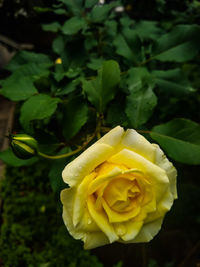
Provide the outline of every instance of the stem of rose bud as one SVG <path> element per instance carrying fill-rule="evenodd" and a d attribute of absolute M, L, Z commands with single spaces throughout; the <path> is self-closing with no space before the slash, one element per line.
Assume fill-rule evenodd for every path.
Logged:
<path fill-rule="evenodd" d="M 92 140 L 96 135 L 94 133 L 83 145 L 75 150 L 68 153 L 63 154 L 59 155 L 54 155 L 56 156 L 50 155 L 48 155 L 41 152 L 38 152 L 38 155 L 44 158 L 49 159 L 57 159 L 66 158 L 71 156 L 79 152 L 85 148 Z"/>

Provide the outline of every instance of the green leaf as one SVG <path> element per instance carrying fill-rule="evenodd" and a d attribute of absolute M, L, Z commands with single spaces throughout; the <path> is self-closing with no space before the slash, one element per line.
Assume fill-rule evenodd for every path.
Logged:
<path fill-rule="evenodd" d="M 52 44 L 53 51 L 59 55 L 62 53 L 65 47 L 65 45 L 63 37 L 60 35 L 56 38 L 55 38 Z"/>
<path fill-rule="evenodd" d="M 105 29 L 109 36 L 111 36 L 113 38 L 115 37 L 117 33 L 117 29 L 118 25 L 116 21 L 114 20 L 107 20 L 106 22 L 105 20 L 104 26 L 105 24 Z"/>
<path fill-rule="evenodd" d="M 150 117 L 153 111 L 153 110 L 157 103 L 157 98 L 152 89 L 150 86 L 144 86 L 139 89 L 141 90 L 131 91 L 130 95 L 127 96 L 127 102 L 126 109 L 125 111 L 130 121 L 132 127 L 136 128 L 140 126 L 146 122 Z"/>
<path fill-rule="evenodd" d="M 64 15 L 65 14 L 66 16 L 67 13 L 65 9 L 59 8 L 58 9 L 54 9 L 53 12 L 58 15 Z"/>
<path fill-rule="evenodd" d="M 43 24 L 42 27 L 43 30 L 46 31 L 54 32 L 58 32 L 58 31 L 61 27 L 61 25 L 57 22 L 53 22 L 48 24 Z"/>
<path fill-rule="evenodd" d="M 17 101 L 24 100 L 37 93 L 37 90 L 34 84 L 34 82 L 42 78 L 43 77 L 48 77 L 48 76 L 50 72 L 48 68 L 53 64 L 51 63 L 40 63 L 30 62 L 22 65 L 18 65 L 14 71 L 14 73 L 5 80 L 2 84 L 2 94 L 6 97 L 14 101 Z M 14 65 L 13 66 L 15 69 Z"/>
<path fill-rule="evenodd" d="M 2 94 L 6 97 L 13 101 L 17 101 L 24 100 L 28 98 L 37 93 L 37 90 L 33 84 L 33 82 L 31 78 L 29 77 L 18 77 L 18 75 L 13 75 L 11 76 L 3 82 L 2 89 Z"/>
<path fill-rule="evenodd" d="M 120 55 L 132 63 L 137 63 L 141 61 L 141 43 L 140 38 L 139 38 L 137 33 L 133 30 L 127 29 L 125 29 L 122 33 L 117 35 L 113 43 L 116 49 L 116 53 L 119 55 Z"/>
<path fill-rule="evenodd" d="M 158 27 L 158 22 L 154 21 L 148 21 L 142 20 L 137 23 L 136 24 L 134 28 L 142 40 L 146 40 L 150 39 L 155 40 L 159 38 L 162 32 L 161 28 Z"/>
<path fill-rule="evenodd" d="M 85 28 L 87 24 L 85 20 L 82 18 L 77 17 L 73 17 L 71 18 L 65 22 L 62 28 L 63 33 L 67 35 L 72 35 L 78 33 L 81 29 Z"/>
<path fill-rule="evenodd" d="M 99 112 L 102 112 L 105 108 L 108 103 L 109 102 L 114 98 L 120 79 L 120 70 L 119 66 L 117 62 L 113 60 L 109 60 L 104 62 L 102 68 L 99 70 L 97 78 L 93 80 L 89 81 L 83 80 L 83 89 L 86 93 L 88 97 L 88 99 L 96 108 Z"/>
<path fill-rule="evenodd" d="M 153 79 L 147 69 L 143 67 L 133 67 L 129 69 L 127 73 L 127 76 L 125 77 L 127 86 L 128 86 L 129 92 L 135 91 L 139 89 L 143 86 L 143 83 L 147 83 L 150 85 L 154 86 L 154 82 Z"/>
<path fill-rule="evenodd" d="M 55 94 L 56 96 L 65 95 L 66 95 L 76 90 L 77 86 L 80 82 L 80 80 L 78 79 L 76 79 L 74 80 L 61 88 L 58 89 Z"/>
<path fill-rule="evenodd" d="M 179 69 L 171 69 L 173 70 L 159 71 L 153 71 L 152 73 L 155 78 L 155 82 L 159 87 L 162 90 L 167 93 L 169 92 L 170 93 L 177 95 L 181 95 L 191 93 L 195 91 L 196 90 L 192 88 L 189 82 L 186 77 L 185 77 L 183 72 Z"/>
<path fill-rule="evenodd" d="M 8 165 L 15 167 L 19 167 L 24 166 L 31 165 L 38 161 L 38 158 L 36 157 L 31 158 L 31 159 L 24 160 L 20 159 L 14 155 L 14 154 L 11 149 L 11 148 L 8 149 L 0 152 L 0 159 L 5 163 Z"/>
<path fill-rule="evenodd" d="M 153 58 L 162 61 L 182 62 L 193 59 L 199 52 L 200 41 L 199 37 L 200 33 L 200 26 L 196 25 L 177 25 L 171 32 L 164 35 L 160 38 L 155 43 L 153 46 L 152 51 Z"/>
<path fill-rule="evenodd" d="M 82 2 L 84 1 L 80 0 L 58 0 L 61 2 L 65 4 L 68 10 L 69 10 L 75 15 L 77 16 L 82 14 L 81 13 L 83 9 Z"/>
<path fill-rule="evenodd" d="M 104 59 L 102 58 L 90 58 L 90 61 L 87 65 L 87 67 L 93 70 L 97 70 L 100 69 L 101 65 L 102 66 Z"/>
<path fill-rule="evenodd" d="M 67 187 L 67 186 L 63 181 L 62 176 L 62 172 L 64 168 L 71 159 L 71 156 L 70 158 L 66 158 L 55 160 L 52 162 L 50 170 L 48 176 L 50 180 L 50 182 L 53 192 L 58 193 L 63 189 Z M 71 149 L 69 148 L 64 148 L 58 153 L 59 155 L 62 154 L 66 153 L 71 152 Z"/>
<path fill-rule="evenodd" d="M 33 64 L 33 63 L 37 64 L 48 65 L 52 63 L 52 62 L 48 56 L 44 54 L 31 52 L 25 51 L 19 51 L 13 58 L 10 62 L 6 67 L 6 69 L 12 72 L 17 71 L 20 66 L 28 63 L 29 64 Z"/>
<path fill-rule="evenodd" d="M 64 137 L 67 139 L 69 139 L 78 133 L 82 126 L 87 122 L 88 116 L 88 107 L 86 103 L 84 103 L 82 98 L 81 97 L 77 97 L 69 100 L 67 104 L 65 105 L 64 110 L 63 132 Z"/>
<path fill-rule="evenodd" d="M 126 16 L 122 16 L 124 17 L 120 18 L 120 23 L 123 28 L 128 28 L 133 26 L 134 25 L 135 25 L 134 19 L 133 21 L 130 17 Z"/>
<path fill-rule="evenodd" d="M 56 111 L 57 105 L 60 100 L 57 98 L 52 98 L 49 96 L 44 94 L 41 94 L 30 97 L 26 102 L 25 101 L 21 108 L 20 118 L 20 122 L 23 128 L 28 132 L 32 131 L 32 126 L 31 128 L 30 122 L 34 120 L 41 120 L 49 117 Z"/>
<path fill-rule="evenodd" d="M 52 8 L 46 7 L 34 6 L 33 9 L 35 11 L 38 13 L 42 13 L 51 12 L 54 10 Z"/>
<path fill-rule="evenodd" d="M 34 81 L 42 77 L 46 76 L 46 77 L 48 76 L 50 71 L 48 69 L 51 65 L 52 67 L 52 63 L 46 64 L 48 63 L 37 63 L 37 64 L 33 62 L 34 63 L 31 62 L 24 64 L 18 67 L 18 68 L 13 74 L 14 76 L 23 77 L 27 77 L 29 76 Z"/>
<path fill-rule="evenodd" d="M 74 67 L 76 68 L 69 68 L 65 73 L 66 77 L 71 78 L 76 78 L 74 77 L 80 76 L 82 69 L 78 67 Z"/>
<path fill-rule="evenodd" d="M 163 124 L 153 127 L 150 136 L 156 141 L 160 144 L 163 149 L 168 155 L 168 156 L 177 161 L 183 163 L 189 164 L 196 165 L 200 164 L 200 125 L 197 123 L 190 120 L 184 119 L 175 119 L 167 123 Z"/>
<path fill-rule="evenodd" d="M 96 49 L 98 45 L 98 41 L 93 37 L 95 36 L 91 33 L 87 33 L 86 35 L 85 33 L 84 46 L 86 51 L 87 49 L 87 53 L 88 52 L 94 49 L 95 47 Z"/>
<path fill-rule="evenodd" d="M 63 72 L 55 72 L 53 75 L 55 80 L 58 82 L 60 81 L 65 77 L 65 73 Z"/>
<path fill-rule="evenodd" d="M 111 10 L 117 5 L 117 1 L 114 2 L 116 3 L 113 2 L 109 4 L 99 5 L 95 5 L 93 8 L 90 13 L 90 18 L 92 22 L 97 23 L 104 22 L 107 18 Z"/>
<path fill-rule="evenodd" d="M 98 0 L 86 0 L 85 3 L 85 8 L 90 8 L 97 4 L 98 4 Z"/>

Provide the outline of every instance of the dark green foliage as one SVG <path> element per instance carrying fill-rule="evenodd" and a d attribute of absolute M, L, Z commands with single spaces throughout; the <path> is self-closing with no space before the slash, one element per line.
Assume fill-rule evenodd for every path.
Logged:
<path fill-rule="evenodd" d="M 60 20 L 42 26 L 44 30 L 56 32 L 56 36 L 52 44 L 52 54 L 48 55 L 21 51 L 6 68 L 13 73 L 1 83 L 1 91 L 4 96 L 16 101 L 22 100 L 20 120 L 21 125 L 26 132 L 35 134 L 41 129 L 52 132 L 60 140 L 69 141 L 77 135 L 83 135 L 83 127 L 92 128 L 89 118 L 91 109 L 95 109 L 104 118 L 101 122 L 103 126 L 120 124 L 126 127 L 143 128 L 151 128 L 158 124 L 168 121 L 174 117 L 187 117 L 191 119 L 190 110 L 186 115 L 184 105 L 193 105 L 188 101 L 191 97 L 196 98 L 196 107 L 199 103 L 199 94 L 195 87 L 199 86 L 197 75 L 193 80 L 194 74 L 198 72 L 196 60 L 199 50 L 199 38 L 200 28 L 198 24 L 182 23 L 173 23 L 167 26 L 165 21 L 161 22 L 150 20 L 138 20 L 130 17 L 126 11 L 118 14 L 115 10 L 117 6 L 125 4 L 126 8 L 126 1 L 119 2 L 115 1 L 102 5 L 92 1 L 72 1 L 58 0 L 59 5 L 54 5 L 51 10 L 59 16 Z M 167 5 L 166 1 L 157 3 L 158 10 L 162 13 Z M 118 109 L 119 115 L 115 119 L 112 114 Z M 117 106 L 116 99 L 121 102 L 122 108 Z M 59 128 L 55 133 L 55 122 Z M 194 152 L 190 149 L 191 157 Z M 160 139 L 156 140 L 161 144 Z"/>
<path fill-rule="evenodd" d="M 51 167 L 49 172 L 48 175 L 51 187 L 53 191 L 54 192 L 59 196 L 61 190 L 67 187 L 67 185 L 63 182 L 62 177 L 62 172 L 67 163 L 71 160 L 70 159 L 62 158 L 64 159 L 59 159 L 51 163 Z M 65 148 L 61 150 L 59 154 L 67 153 L 71 151 L 69 148 Z"/>
<path fill-rule="evenodd" d="M 57 107 L 59 100 L 58 98 L 52 98 L 49 96 L 44 94 L 40 94 L 31 97 L 25 102 L 24 103 L 21 108 L 20 121 L 24 128 L 26 132 L 32 132 L 32 128 L 30 124 L 33 120 L 39 120 L 47 118 L 51 116 L 55 111 Z"/>
<path fill-rule="evenodd" d="M 3 223 L 0 234 L 0 255 L 1 263 L 5 266 L 19 267 L 26 266 L 46 266 L 53 267 L 77 266 L 85 267 L 96 266 L 101 267 L 102 265 L 95 256 L 91 256 L 88 252 L 83 250 L 81 242 L 75 241 L 67 232 L 66 228 L 63 223 L 61 215 L 61 207 L 51 190 L 47 174 L 48 166 L 42 162 L 31 168 L 20 167 L 19 169 L 9 168 L 7 170 L 6 178 L 2 181 L 0 186 L 3 212 L 1 212 L 0 218 Z"/>
<path fill-rule="evenodd" d="M 198 165 L 200 164 L 200 125 L 192 121 L 184 119 L 175 119 L 167 123 L 156 126 L 152 129 L 151 137 L 159 143 L 167 153 L 171 157 L 175 160 L 182 163 Z"/>
<path fill-rule="evenodd" d="M 99 70 L 97 78 L 93 80 L 89 81 L 87 81 L 83 80 L 83 89 L 86 93 L 88 96 L 88 100 L 94 105 L 98 112 L 102 112 L 105 110 L 106 106 L 114 97 L 116 93 L 116 90 L 120 80 L 120 71 L 118 63 L 114 61 L 110 60 L 103 63 L 102 68 Z"/>
<path fill-rule="evenodd" d="M 63 134 L 66 140 L 70 139 L 72 137 L 79 132 L 82 126 L 87 122 L 88 116 L 88 108 L 87 104 L 84 100 L 84 99 L 80 97 L 76 97 L 76 98 L 69 99 L 65 106 L 64 104 L 63 129 Z"/>
<path fill-rule="evenodd" d="M 4 161 L 7 165 L 12 165 L 10 166 L 18 167 L 26 165 L 31 165 L 38 161 L 38 158 L 35 157 L 30 159 L 25 160 L 21 159 L 20 159 L 14 155 L 14 154 L 11 149 L 11 148 L 8 149 L 0 152 L 0 159 Z"/>

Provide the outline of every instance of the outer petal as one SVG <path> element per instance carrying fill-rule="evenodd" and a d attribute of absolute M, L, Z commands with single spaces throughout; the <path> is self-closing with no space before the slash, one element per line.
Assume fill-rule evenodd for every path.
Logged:
<path fill-rule="evenodd" d="M 153 144 L 153 145 L 156 149 L 155 154 L 155 164 L 159 166 L 161 168 L 165 170 L 169 179 L 170 185 L 170 189 L 175 199 L 177 198 L 177 194 L 176 183 L 177 172 L 174 166 L 173 165 L 167 158 L 164 154 L 163 152 L 157 144 Z"/>
<path fill-rule="evenodd" d="M 153 239 L 156 234 L 160 231 L 163 219 L 164 218 L 160 218 L 154 221 L 143 225 L 142 229 L 141 230 L 137 236 L 132 240 L 132 243 L 148 242 Z M 127 242 L 130 243 L 130 241 Z"/>
<path fill-rule="evenodd" d="M 77 186 L 75 185 L 80 184 L 83 179 L 86 175 L 91 173 L 97 166 L 103 162 L 112 155 L 114 149 L 110 146 L 106 144 L 100 143 L 96 143 L 90 147 L 79 156 L 66 166 L 62 173 L 62 175 L 64 182 L 68 183 L 70 187 Z"/>
<path fill-rule="evenodd" d="M 124 223 L 124 226 L 126 230 L 126 233 L 125 234 L 121 236 L 122 240 L 127 241 L 129 241 L 130 244 L 133 239 L 134 241 L 134 239 L 137 235 L 141 229 L 143 224 L 143 221 L 133 222 L 135 221 L 131 220 L 129 221 Z"/>
<path fill-rule="evenodd" d="M 108 238 L 107 237 L 103 232 L 91 232 L 93 233 L 89 233 L 85 234 L 84 239 L 83 237 L 84 245 L 84 249 L 91 249 L 108 244 L 110 243 Z"/>
<path fill-rule="evenodd" d="M 76 239 L 81 239 L 85 242 L 86 241 L 89 242 L 91 246 L 91 240 L 90 242 L 88 241 L 88 237 L 90 240 L 90 236 L 101 235 L 98 233 L 102 233 L 103 238 L 105 241 L 106 237 L 101 231 L 100 229 L 92 219 L 88 211 L 86 210 L 85 210 L 81 220 L 77 226 L 74 226 L 72 218 L 73 218 L 73 213 L 75 190 L 74 188 L 70 189 L 69 188 L 67 189 L 62 190 L 61 195 L 61 200 L 63 204 L 63 219 L 66 226 L 70 234 Z M 108 239 L 107 238 L 107 243 L 109 243 Z M 99 240 L 100 244 L 101 243 L 103 242 Z M 96 243 L 99 241 L 95 241 Z"/>
<path fill-rule="evenodd" d="M 174 198 L 171 192 L 170 191 L 166 191 L 163 197 L 157 205 L 155 212 L 149 213 L 146 218 L 145 223 L 153 221 L 158 219 L 159 218 L 164 217 L 164 216 L 168 210 L 169 211 L 173 203 L 174 199 Z"/>
<path fill-rule="evenodd" d="M 132 129 L 128 129 L 122 139 L 120 146 L 121 149 L 126 148 L 135 152 L 144 157 L 152 162 L 154 162 L 155 158 L 155 152 L 156 148 L 146 139 L 141 135 L 134 130 Z"/>
<path fill-rule="evenodd" d="M 73 205 L 74 201 L 75 189 L 65 189 L 61 191 L 61 201 L 63 205 L 63 219 L 66 226 L 70 234 L 76 239 L 82 239 L 84 236 L 85 235 L 84 232 L 78 231 L 75 229 L 72 221 Z"/>
<path fill-rule="evenodd" d="M 90 232 L 88 228 L 87 230 L 84 226 L 81 231 L 80 229 L 83 225 L 82 224 L 75 228 L 72 221 L 71 207 L 73 206 L 73 198 L 75 189 L 71 189 L 66 189 L 61 192 L 61 199 L 63 203 L 63 219 L 66 226 L 70 234 L 76 239 L 80 239 L 85 243 L 84 246 L 85 249 L 90 249 L 110 243 L 108 239 L 104 233 L 96 226 L 96 230 Z M 88 225 L 88 227 L 91 227 L 91 225 Z M 87 221 L 85 225 L 83 226 L 87 225 Z M 97 228 L 98 229 L 100 230 L 98 232 Z M 94 221 L 93 224 L 95 224 Z"/>
<path fill-rule="evenodd" d="M 97 143 L 101 143 L 109 145 L 115 148 L 120 142 L 124 134 L 124 129 L 122 127 L 118 126 L 116 127 L 103 136 L 102 138 L 97 141 Z"/>
<path fill-rule="evenodd" d="M 82 182 L 78 187 L 76 191 L 74 199 L 73 212 L 73 223 L 75 227 L 81 222 L 84 216 L 87 211 L 87 195 L 88 187 L 91 181 L 96 177 L 96 173 L 94 172 L 92 172 L 92 173 L 85 177 Z M 90 222 L 91 220 L 92 219 L 88 218 L 88 222 L 86 222 L 86 224 Z"/>
<path fill-rule="evenodd" d="M 159 202 L 163 195 L 165 193 L 169 186 L 169 181 L 165 171 L 151 162 L 145 159 L 145 158 L 134 152 L 126 149 L 123 149 L 118 153 L 111 157 L 108 161 L 118 164 L 123 164 L 123 163 L 130 168 L 137 168 L 142 171 L 144 171 L 146 177 L 149 178 L 151 184 L 154 189 L 155 195 L 157 202 Z"/>

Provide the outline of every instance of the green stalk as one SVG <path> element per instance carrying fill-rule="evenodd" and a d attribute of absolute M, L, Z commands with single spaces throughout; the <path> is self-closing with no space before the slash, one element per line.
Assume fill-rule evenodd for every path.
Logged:
<path fill-rule="evenodd" d="M 63 154 L 59 155 L 54 155 L 56 156 L 50 155 L 48 155 L 43 153 L 39 151 L 38 150 L 38 155 L 44 158 L 49 159 L 57 159 L 66 158 L 71 156 L 79 152 L 85 148 L 95 136 L 96 135 L 92 135 L 83 145 L 83 146 L 80 147 L 75 150 L 68 153 Z"/>

